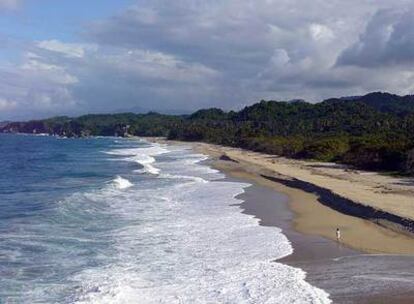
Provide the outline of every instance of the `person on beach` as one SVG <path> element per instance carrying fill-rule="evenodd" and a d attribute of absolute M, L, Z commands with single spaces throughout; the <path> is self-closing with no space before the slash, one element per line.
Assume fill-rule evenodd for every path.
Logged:
<path fill-rule="evenodd" d="M 337 241 L 340 241 L 341 235 L 340 229 L 338 227 L 336 230 L 336 235 Z"/>

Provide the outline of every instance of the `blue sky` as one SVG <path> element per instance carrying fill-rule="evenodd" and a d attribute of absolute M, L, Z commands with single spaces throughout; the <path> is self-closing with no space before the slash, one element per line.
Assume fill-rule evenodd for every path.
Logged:
<path fill-rule="evenodd" d="M 77 115 L 89 113 L 135 110 L 169 112 L 188 112 L 199 108 L 214 107 L 237 109 L 262 99 L 286 100 L 300 98 L 314 102 L 333 96 L 356 95 L 374 91 L 389 91 L 400 94 L 412 94 L 414 90 L 414 7 L 411 0 L 208 0 L 83 0 L 60 1 L 54 0 L 0 0 L 0 120 L 41 118 L 56 115 Z"/>
<path fill-rule="evenodd" d="M 42 40 L 55 39 L 67 42 L 74 42 L 82 39 L 82 33 L 88 26 L 90 22 L 112 16 L 134 2 L 133 0 L 72 0 L 68 1 L 50 0 L 27 0 L 25 1 L 20 1 L 16 8 L 0 10 L 0 37 L 6 37 L 16 43 L 23 43 L 35 40 Z M 6 50 L 6 51 L 15 53 L 16 50 Z"/>

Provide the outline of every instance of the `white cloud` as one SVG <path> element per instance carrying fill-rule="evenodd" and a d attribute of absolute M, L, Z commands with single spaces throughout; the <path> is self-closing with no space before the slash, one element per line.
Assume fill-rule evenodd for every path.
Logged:
<path fill-rule="evenodd" d="M 109 18 L 90 24 L 81 36 L 82 43 L 69 43 L 54 39 L 34 42 L 24 48 L 25 55 L 20 63 L 6 69 L 0 67 L 0 96 L 16 101 L 19 109 L 32 108 L 44 112 L 46 108 L 59 113 L 77 109 L 83 112 L 98 112 L 132 108 L 136 106 L 149 110 L 176 109 L 193 110 L 202 107 L 217 106 L 227 108 L 236 108 L 263 98 L 280 99 L 303 98 L 314 102 L 331 96 L 360 94 L 375 90 L 387 90 L 397 93 L 412 93 L 414 80 L 412 69 L 413 57 L 413 10 L 408 8 L 411 0 L 376 0 L 330 0 L 254 0 L 196 1 L 192 0 L 156 1 L 137 0 L 136 4 Z"/>
<path fill-rule="evenodd" d="M 274 66 L 278 67 L 282 67 L 289 63 L 290 59 L 290 58 L 286 50 L 282 49 L 276 49 L 274 52 L 274 53 L 270 60 L 273 64 Z"/>
<path fill-rule="evenodd" d="M 218 75 L 216 71 L 201 64 L 197 63 L 190 63 L 183 61 L 172 55 L 159 52 L 135 49 L 136 50 L 128 50 L 126 53 L 122 52 L 116 54 L 116 55 L 100 56 L 101 64 L 103 65 L 108 64 L 115 70 L 147 78 L 174 81 L 174 82 L 183 81 L 194 83 L 201 80 L 206 80 L 209 78 L 213 78 Z"/>
<path fill-rule="evenodd" d="M 43 40 L 45 41 L 40 41 L 36 43 L 37 47 L 46 50 L 53 52 L 59 53 L 66 57 L 71 58 L 80 58 L 84 57 L 86 49 L 94 49 L 95 51 L 96 47 L 95 46 L 78 44 L 74 43 L 64 43 L 60 41 L 56 40 Z"/>
<path fill-rule="evenodd" d="M 74 76 L 68 73 L 64 67 L 52 64 L 45 63 L 35 59 L 31 59 L 26 62 L 20 67 L 22 71 L 24 71 L 27 75 L 31 75 L 45 78 L 54 83 L 66 85 L 67 84 L 73 84 L 78 82 L 78 79 Z"/>
<path fill-rule="evenodd" d="M 327 41 L 331 40 L 335 38 L 335 36 L 332 30 L 328 27 L 322 24 L 312 23 L 309 28 L 312 38 L 317 41 Z"/>
<path fill-rule="evenodd" d="M 310 2 L 305 0 L 251 1 L 232 0 L 220 2 L 180 1 L 173 2 L 159 1 L 154 5 L 142 2 L 109 20 L 91 26 L 89 37 L 102 46 L 116 46 L 120 48 L 139 48 L 171 54 L 186 62 L 196 63 L 215 71 L 221 76 L 222 82 L 217 85 L 216 89 L 222 100 L 230 102 L 228 92 L 235 92 L 231 98 L 234 104 L 250 101 L 257 96 L 264 95 L 276 98 L 290 98 L 297 94 L 305 93 L 305 87 L 315 83 L 313 96 L 317 96 L 318 86 L 314 78 L 337 73 L 333 67 L 340 52 L 354 42 L 365 26 L 366 20 L 372 12 L 371 1 L 342 1 L 336 0 L 329 2 L 319 0 Z M 146 12 L 151 12 L 151 24 L 142 20 L 143 6 Z M 344 84 L 343 91 L 352 90 L 352 81 L 336 82 Z M 286 82 L 290 82 L 289 89 L 286 89 Z M 381 8 L 385 3 L 377 3 Z M 322 97 L 327 93 L 322 93 L 318 98 Z M 331 93 L 338 89 L 337 85 Z"/>
<path fill-rule="evenodd" d="M 23 58 L 23 62 L 17 65 L 6 65 L 0 66 L 0 92 L 1 96 L 0 101 L 0 119 L 6 119 L 10 117 L 18 119 L 33 117 L 43 117 L 76 110 L 76 101 L 72 94 L 72 87 L 79 82 L 77 77 L 68 72 L 69 67 L 62 64 L 49 62 L 47 57 L 34 53 L 29 52 Z"/>

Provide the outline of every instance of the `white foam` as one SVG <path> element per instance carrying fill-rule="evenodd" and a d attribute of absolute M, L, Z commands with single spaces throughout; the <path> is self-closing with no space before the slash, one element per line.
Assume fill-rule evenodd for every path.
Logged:
<path fill-rule="evenodd" d="M 121 190 L 129 188 L 133 186 L 133 185 L 130 181 L 126 179 L 121 177 L 122 176 L 117 176 L 113 181 L 114 186 L 118 189 L 122 189 Z"/>
<path fill-rule="evenodd" d="M 128 159 L 138 163 L 143 166 L 143 169 L 138 170 L 134 170 L 137 172 L 142 173 L 148 173 L 156 175 L 160 173 L 160 169 L 157 168 L 152 165 L 156 161 L 155 158 L 149 155 L 145 155 L 139 154 L 141 155 L 137 155 L 130 158 Z"/>
<path fill-rule="evenodd" d="M 151 144 L 153 145 L 148 147 L 128 148 L 120 149 L 116 149 L 109 151 L 105 151 L 105 153 L 113 155 L 130 156 L 134 156 L 138 154 L 147 155 L 151 155 L 153 156 L 158 155 L 169 152 L 165 145 L 155 144 Z"/>
<path fill-rule="evenodd" d="M 137 184 L 133 191 L 126 191 L 114 194 L 104 192 L 96 194 L 95 200 L 104 200 L 109 204 L 106 212 L 125 222 L 112 235 L 115 256 L 111 255 L 110 262 L 101 267 L 86 269 L 70 279 L 80 286 L 75 303 L 137 303 L 141 304 L 164 303 L 192 303 L 267 303 L 330 303 L 328 294 L 306 282 L 306 272 L 275 261 L 292 253 L 293 247 L 279 228 L 259 226 L 257 218 L 242 213 L 237 204 L 242 203 L 237 197 L 249 184 L 219 180 L 223 175 L 196 161 L 197 156 L 182 150 L 183 158 L 172 159 L 166 154 L 168 161 L 156 163 L 163 172 L 158 179 L 151 179 L 152 186 Z"/>
<path fill-rule="evenodd" d="M 158 144 L 152 144 L 152 146 L 148 147 L 133 148 L 127 149 L 117 149 L 109 151 L 104 152 L 111 155 L 128 156 L 122 160 L 129 161 L 133 161 L 143 166 L 143 168 L 139 170 L 136 170 L 136 172 L 141 173 L 147 173 L 157 175 L 160 173 L 160 169 L 152 165 L 156 162 L 154 156 L 155 156 L 170 152 L 165 146 Z"/>
<path fill-rule="evenodd" d="M 203 178 L 195 176 L 184 175 L 170 174 L 162 174 L 158 177 L 163 178 L 175 179 L 188 180 L 194 182 L 204 183 L 208 183 L 208 181 Z"/>

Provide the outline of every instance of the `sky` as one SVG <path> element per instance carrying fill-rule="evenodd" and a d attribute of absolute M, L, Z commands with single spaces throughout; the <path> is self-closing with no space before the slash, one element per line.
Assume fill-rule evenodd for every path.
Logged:
<path fill-rule="evenodd" d="M 238 109 L 263 99 L 281 100 L 300 99 L 315 102 L 331 97 L 359 95 L 374 91 L 386 91 L 402 95 L 414 93 L 414 0 L 159 0 L 0 0 L 0 120 L 22 120 L 62 115 L 74 116 L 89 113 L 102 113 L 126 111 L 157 111 L 167 113 L 187 113 L 201 108 L 216 107 L 227 109 Z"/>

